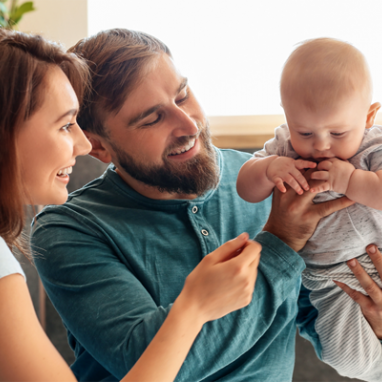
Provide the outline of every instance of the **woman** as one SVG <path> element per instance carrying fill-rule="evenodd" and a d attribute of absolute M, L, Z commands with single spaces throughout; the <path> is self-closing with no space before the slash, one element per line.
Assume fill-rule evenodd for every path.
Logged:
<path fill-rule="evenodd" d="M 87 154 L 91 147 L 76 122 L 76 117 L 88 77 L 87 66 L 73 55 L 66 53 L 56 44 L 45 41 L 40 37 L 0 29 L 0 141 L 2 145 L 0 152 L 0 328 L 0 380 L 11 381 L 75 381 L 74 375 L 44 333 L 35 314 L 22 269 L 10 251 L 13 245 L 26 252 L 20 237 L 24 221 L 23 207 L 27 204 L 60 204 L 65 202 L 67 197 L 66 187 L 76 156 Z M 260 245 L 247 239 L 248 235 L 244 233 L 207 256 L 188 277 L 181 293 L 174 303 L 166 320 L 151 343 L 136 364 L 122 381 L 170 381 L 174 379 L 203 324 L 249 304 L 252 296 L 260 253 Z"/>

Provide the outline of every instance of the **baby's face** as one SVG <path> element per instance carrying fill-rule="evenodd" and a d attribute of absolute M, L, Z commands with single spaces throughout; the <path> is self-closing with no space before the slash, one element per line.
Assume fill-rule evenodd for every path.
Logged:
<path fill-rule="evenodd" d="M 291 136 L 291 142 L 294 149 L 302 158 L 311 159 L 318 162 L 326 159 L 335 157 L 345 160 L 351 158 L 358 150 L 360 146 L 366 126 L 366 122 L 368 111 L 370 106 L 359 95 L 355 94 L 347 99 L 339 102 L 328 110 L 310 111 L 303 107 L 295 100 L 290 100 L 284 105 L 284 109 Z"/>

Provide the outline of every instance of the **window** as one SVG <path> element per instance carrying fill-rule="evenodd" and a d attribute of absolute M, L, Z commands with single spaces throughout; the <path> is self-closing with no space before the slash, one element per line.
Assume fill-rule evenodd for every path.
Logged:
<path fill-rule="evenodd" d="M 382 101 L 382 30 L 381 26 L 382 0 L 270 0 L 266 1 L 254 0 L 141 0 L 137 1 L 115 0 L 89 0 L 89 35 L 104 29 L 122 27 L 144 31 L 158 37 L 169 46 L 182 73 L 190 79 L 190 84 L 207 114 L 216 116 L 233 115 L 283 114 L 279 97 L 279 79 L 282 67 L 286 59 L 297 43 L 309 38 L 322 37 L 334 37 L 351 43 L 364 53 L 370 65 L 374 82 L 374 100 Z"/>

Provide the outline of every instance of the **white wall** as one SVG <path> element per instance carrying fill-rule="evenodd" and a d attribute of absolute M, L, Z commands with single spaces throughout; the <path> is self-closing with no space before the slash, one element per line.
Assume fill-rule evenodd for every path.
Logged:
<path fill-rule="evenodd" d="M 88 35 L 88 0 L 33 0 L 37 11 L 25 14 L 19 25 L 19 30 L 25 32 L 37 33 L 48 39 L 59 42 L 67 49 L 75 44 L 79 40 Z"/>
<path fill-rule="evenodd" d="M 290 52 L 295 48 L 295 44 L 307 39 L 321 37 L 333 37 L 350 42 L 364 53 L 369 64 L 374 81 L 374 101 L 382 101 L 382 35 L 381 26 L 382 0 L 179 0 L 88 0 L 89 33 L 94 34 L 100 30 L 118 27 L 122 27 L 144 31 L 158 37 L 169 46 L 183 75 L 189 78 L 189 83 L 208 115 L 243 115 L 282 114 L 284 110 L 280 107 L 279 84 L 282 67 Z"/>

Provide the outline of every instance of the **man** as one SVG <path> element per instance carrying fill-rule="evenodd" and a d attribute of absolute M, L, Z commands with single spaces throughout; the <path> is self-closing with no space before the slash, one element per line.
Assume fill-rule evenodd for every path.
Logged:
<path fill-rule="evenodd" d="M 177 71 L 167 47 L 155 38 L 142 33 L 116 29 L 104 32 L 80 42 L 71 50 L 87 60 L 92 71 L 92 91 L 87 95 L 78 120 L 93 145 L 92 155 L 105 163 L 112 162 L 105 174 L 71 195 L 65 206 L 47 207 L 38 218 L 32 241 L 34 250 L 45 256 L 36 258 L 36 264 L 48 294 L 63 319 L 76 360 L 72 368 L 79 380 L 114 381 L 122 378 L 138 359 L 163 322 L 173 302 L 181 290 L 186 277 L 203 257 L 227 241 L 246 231 L 262 245 L 262 256 L 253 299 L 249 306 L 205 325 L 196 340 L 177 378 L 181 381 L 291 381 L 294 362 L 294 343 L 300 275 L 305 265 L 295 251 L 301 249 L 313 231 L 320 218 L 351 204 L 350 200 L 342 199 L 314 207 L 310 193 L 299 197 L 298 204 L 293 193 L 275 197 L 271 216 L 266 224 L 271 204 L 270 199 L 258 204 L 245 203 L 236 193 L 237 172 L 250 155 L 230 150 L 218 150 L 211 145 L 207 120 L 186 79 Z M 305 316 L 304 329 L 310 333 L 315 313 L 311 308 Z"/>

